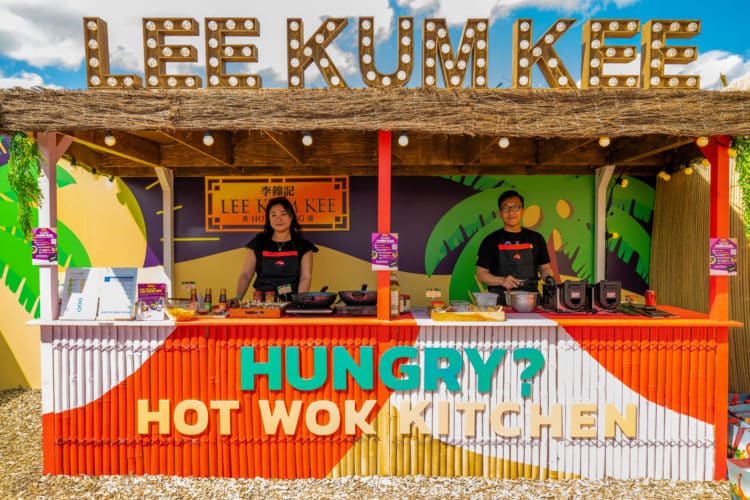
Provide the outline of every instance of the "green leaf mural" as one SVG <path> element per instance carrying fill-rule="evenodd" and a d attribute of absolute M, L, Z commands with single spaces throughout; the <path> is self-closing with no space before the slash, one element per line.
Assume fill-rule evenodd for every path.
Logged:
<path fill-rule="evenodd" d="M 503 226 L 497 210 L 497 198 L 506 189 L 515 189 L 524 196 L 526 209 L 524 224 L 541 233 L 548 243 L 569 258 L 573 270 L 580 280 L 593 280 L 594 256 L 594 200 L 595 176 L 446 176 L 445 179 L 474 188 L 478 192 L 463 200 L 447 211 L 434 227 L 425 249 L 425 269 L 429 276 L 450 253 L 462 246 L 451 276 L 449 296 L 465 300 L 467 292 L 480 289 L 475 279 L 475 265 L 478 248 L 485 237 Z M 627 190 L 611 184 L 612 205 L 607 216 L 608 231 L 617 231 L 621 237 L 609 242 L 610 250 L 617 248 L 617 256 L 627 264 L 636 254 L 639 258 L 635 271 L 646 280 L 649 269 L 650 235 L 640 223 L 650 223 L 653 211 L 654 188 L 637 179 L 628 177 L 630 185 Z"/>
<path fill-rule="evenodd" d="M 24 241 L 23 236 L 17 224 L 17 213 L 15 193 L 10 187 L 7 177 L 8 171 L 7 167 L 0 166 L 0 246 L 3 250 L 0 254 L 0 268 L 5 275 L 4 283 L 13 293 L 18 294 L 18 303 L 37 318 L 39 314 L 38 303 L 40 293 L 38 267 L 31 264 L 31 244 Z M 58 221 L 58 260 L 60 265 L 72 267 L 86 267 L 91 265 L 90 259 L 84 245 L 63 221 Z M 65 169 L 58 165 L 56 170 L 58 190 L 76 183 L 74 177 Z M 37 220 L 37 212 L 34 211 L 33 220 Z"/>

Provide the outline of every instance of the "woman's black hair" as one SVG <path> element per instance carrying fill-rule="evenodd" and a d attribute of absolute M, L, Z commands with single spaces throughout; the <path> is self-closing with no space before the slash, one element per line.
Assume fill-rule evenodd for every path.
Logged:
<path fill-rule="evenodd" d="M 290 230 L 292 234 L 299 234 L 302 232 L 302 228 L 297 218 L 296 212 L 292 203 L 285 197 L 277 197 L 269 200 L 266 205 L 265 212 L 264 234 L 272 235 L 274 231 L 271 225 L 270 218 L 270 211 L 273 206 L 281 205 L 291 217 L 292 221 L 291 222 Z"/>

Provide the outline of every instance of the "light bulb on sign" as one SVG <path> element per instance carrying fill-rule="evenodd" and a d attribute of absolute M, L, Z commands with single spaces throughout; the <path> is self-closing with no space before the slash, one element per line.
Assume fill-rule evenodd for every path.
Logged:
<path fill-rule="evenodd" d="M 503 149 L 505 149 L 509 147 L 510 142 L 508 138 L 506 137 L 501 137 L 498 141 L 498 146 Z"/>
<path fill-rule="evenodd" d="M 398 139 L 398 143 L 401 147 L 405 147 L 409 144 L 409 140 L 408 136 L 406 132 L 401 132 L 401 133 Z"/>
<path fill-rule="evenodd" d="M 700 147 L 706 147 L 709 143 L 709 138 L 704 136 L 699 136 L 701 137 L 696 138 L 695 143 Z"/>
<path fill-rule="evenodd" d="M 628 179 L 622 178 L 619 184 L 621 188 L 625 188 L 627 187 L 629 183 Z"/>
<path fill-rule="evenodd" d="M 302 139 L 302 143 L 304 146 L 308 146 L 312 145 L 313 141 L 313 139 L 310 133 L 311 132 L 304 132 L 303 135 Z"/>
<path fill-rule="evenodd" d="M 111 147 L 115 145 L 117 141 L 113 134 L 112 134 L 111 130 L 106 130 L 105 133 L 104 142 L 106 145 Z"/>
<path fill-rule="evenodd" d="M 727 153 L 730 158 L 736 158 L 737 154 L 737 150 L 733 148 L 728 148 Z"/>
<path fill-rule="evenodd" d="M 684 174 L 688 176 L 692 175 L 694 171 L 692 167 L 690 166 L 686 166 L 684 169 Z"/>
<path fill-rule="evenodd" d="M 609 137 L 607 136 L 601 136 L 598 141 L 599 145 L 604 148 L 609 146 L 611 142 Z"/>
<path fill-rule="evenodd" d="M 202 141 L 204 145 L 208 146 L 212 146 L 213 145 L 215 141 L 213 135 L 208 131 L 207 130 L 204 134 L 203 139 Z"/>

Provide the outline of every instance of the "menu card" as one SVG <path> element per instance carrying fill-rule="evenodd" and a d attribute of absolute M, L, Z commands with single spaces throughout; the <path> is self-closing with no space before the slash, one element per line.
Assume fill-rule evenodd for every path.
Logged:
<path fill-rule="evenodd" d="M 134 305 L 136 297 L 136 290 L 138 268 L 101 268 L 101 276 L 99 292 L 99 308 L 97 316 L 97 320 L 132 320 L 134 317 Z"/>
<path fill-rule="evenodd" d="M 67 268 L 62 289 L 62 303 L 60 319 L 89 320 L 95 320 L 97 313 L 97 308 L 99 297 L 100 268 Z"/>
<path fill-rule="evenodd" d="M 141 320 L 163 320 L 166 305 L 167 287 L 166 283 L 138 283 L 137 288 L 136 319 Z"/>

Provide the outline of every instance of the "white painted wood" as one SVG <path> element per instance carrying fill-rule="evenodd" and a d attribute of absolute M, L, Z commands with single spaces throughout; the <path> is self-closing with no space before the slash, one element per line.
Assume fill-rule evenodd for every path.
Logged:
<path fill-rule="evenodd" d="M 154 169 L 158 178 L 162 192 L 163 230 L 163 259 L 162 263 L 165 271 L 169 279 L 168 290 L 168 296 L 173 296 L 174 270 L 174 219 L 173 215 L 174 199 L 174 174 L 171 169 L 160 167 Z"/>
<path fill-rule="evenodd" d="M 39 177 L 38 182 L 43 198 L 38 211 L 38 222 L 37 227 L 57 228 L 57 203 L 56 170 L 57 162 L 71 143 L 72 137 L 60 135 L 53 132 L 40 132 L 35 136 L 45 160 L 41 165 L 42 173 Z M 59 312 L 58 269 L 57 264 L 50 266 L 40 266 L 39 270 L 40 276 L 40 318 L 46 320 L 57 319 Z"/>

